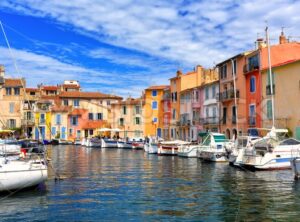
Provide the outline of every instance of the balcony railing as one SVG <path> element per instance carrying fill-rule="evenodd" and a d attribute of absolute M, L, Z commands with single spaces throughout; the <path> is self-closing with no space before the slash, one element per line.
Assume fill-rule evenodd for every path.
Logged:
<path fill-rule="evenodd" d="M 39 119 L 39 123 L 41 124 L 45 124 L 46 120 L 44 119 Z"/>
<path fill-rule="evenodd" d="M 271 90 L 271 85 L 267 85 L 266 88 L 266 95 L 272 95 Z M 273 84 L 273 96 L 275 93 L 275 84 Z"/>
<path fill-rule="evenodd" d="M 258 63 L 256 64 L 245 64 L 243 68 L 244 73 L 247 73 L 252 71 L 260 69 L 259 68 L 259 64 Z"/>
<path fill-rule="evenodd" d="M 256 126 L 256 117 L 255 116 L 252 116 L 248 117 L 248 122 L 249 126 L 252 126 L 250 127 L 255 126 Z"/>
<path fill-rule="evenodd" d="M 202 118 L 201 122 L 202 122 L 203 125 L 215 125 L 219 124 L 219 118 L 217 117 L 205 117 L 207 118 Z"/>
<path fill-rule="evenodd" d="M 31 119 L 23 119 L 21 120 L 21 124 L 24 126 L 31 126 L 35 125 L 34 119 L 33 118 Z"/>
<path fill-rule="evenodd" d="M 223 101 L 230 100 L 235 98 L 235 94 L 233 89 L 228 89 L 230 90 L 226 90 L 217 94 L 217 100 L 219 101 Z M 239 90 L 236 90 L 236 98 L 239 98 L 240 96 L 239 94 Z"/>

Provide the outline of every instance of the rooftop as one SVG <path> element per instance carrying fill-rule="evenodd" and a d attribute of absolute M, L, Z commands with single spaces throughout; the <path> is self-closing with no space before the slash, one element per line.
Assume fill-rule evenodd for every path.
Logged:
<path fill-rule="evenodd" d="M 59 96 L 59 97 L 64 98 L 78 98 L 95 99 L 122 99 L 122 97 L 117 96 L 108 94 L 104 94 L 99 92 L 87 92 L 74 91 L 70 92 L 62 92 Z"/>
<path fill-rule="evenodd" d="M 22 79 L 15 79 L 5 78 L 4 88 L 5 87 L 22 87 Z M 24 82 L 23 84 L 25 84 Z"/>
<path fill-rule="evenodd" d="M 163 90 L 168 87 L 170 86 L 168 85 L 158 85 L 154 86 L 151 86 L 145 89 L 148 90 Z"/>

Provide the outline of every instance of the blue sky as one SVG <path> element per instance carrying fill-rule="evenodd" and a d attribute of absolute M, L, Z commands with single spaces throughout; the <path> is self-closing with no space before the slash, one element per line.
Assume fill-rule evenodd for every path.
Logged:
<path fill-rule="evenodd" d="M 278 0 L 269 1 L 255 0 L 251 1 L 209 0 L 176 0 L 172 1 L 160 0 L 151 1 L 147 0 L 112 0 L 108 1 L 94 0 L 53 0 L 49 1 L 39 0 L 0 0 L 0 20 L 2 21 L 20 70 L 20 75 L 26 77 L 28 86 L 34 86 L 39 83 L 56 84 L 68 79 L 78 79 L 85 91 L 98 91 L 126 96 L 139 96 L 142 90 L 150 85 L 167 84 L 170 77 L 174 76 L 178 68 L 187 71 L 192 70 L 198 64 L 210 69 L 215 64 L 239 52 L 253 49 L 255 40 L 258 36 L 263 37 L 267 19 L 271 33 L 271 39 L 273 43 L 277 42 L 281 27 L 285 27 L 285 31 L 288 36 L 300 36 L 299 30 L 300 18 L 300 1 Z M 0 62 L 6 66 L 7 76 L 18 77 L 7 49 L 4 38 L 0 37 Z"/>

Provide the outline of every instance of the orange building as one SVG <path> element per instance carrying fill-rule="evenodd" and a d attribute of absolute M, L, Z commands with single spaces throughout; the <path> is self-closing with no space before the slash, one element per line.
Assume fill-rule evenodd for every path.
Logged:
<path fill-rule="evenodd" d="M 164 113 L 162 103 L 164 93 L 164 89 L 168 88 L 168 86 L 166 85 L 160 85 L 158 86 L 152 86 L 146 89 L 145 88 L 144 100 L 145 98 L 145 103 L 143 108 L 144 112 L 144 118 L 145 136 L 155 136 L 162 137 L 163 119 Z"/>

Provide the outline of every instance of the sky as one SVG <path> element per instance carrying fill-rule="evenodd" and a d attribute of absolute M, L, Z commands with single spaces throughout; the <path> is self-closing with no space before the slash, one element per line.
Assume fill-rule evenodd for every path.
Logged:
<path fill-rule="evenodd" d="M 268 24 L 272 43 L 276 44 L 283 26 L 285 34 L 293 40 L 299 41 L 300 35 L 299 25 L 300 21 L 300 1 L 292 0 L 274 0 L 270 1 L 260 0 L 154 0 L 56 0 L 0 0 L 0 18 L 11 47 L 12 57 L 9 51 L 2 31 L 0 35 L 0 64 L 4 64 L 6 69 L 6 75 L 12 77 L 26 77 L 27 87 L 33 87 L 40 83 L 47 84 L 60 84 L 65 80 L 78 80 L 84 91 L 96 91 L 119 95 L 137 97 L 141 95 L 143 89 L 151 85 L 168 84 L 171 77 L 175 76 L 178 69 L 184 72 L 193 70 L 196 65 L 201 65 L 206 68 L 212 68 L 218 63 L 241 52 L 254 49 L 256 39 L 264 36 L 265 28 Z M 19 72 L 13 67 L 15 59 Z"/>

